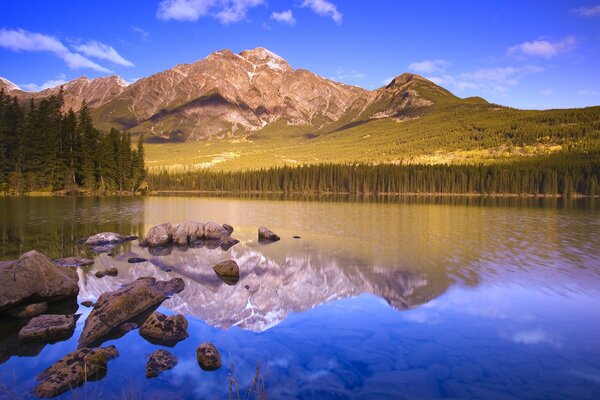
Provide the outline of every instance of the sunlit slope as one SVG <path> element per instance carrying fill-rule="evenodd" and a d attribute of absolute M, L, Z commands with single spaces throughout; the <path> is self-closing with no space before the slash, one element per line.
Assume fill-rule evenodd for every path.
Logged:
<path fill-rule="evenodd" d="M 400 118 L 358 119 L 341 127 L 333 127 L 329 130 L 316 130 L 308 126 L 289 126 L 284 122 L 277 122 L 242 139 L 183 143 L 146 144 L 147 164 L 151 171 L 161 168 L 173 170 L 204 168 L 227 170 L 257 169 L 275 166 L 326 163 L 370 162 L 377 163 L 463 163 L 492 162 L 568 150 L 587 151 L 600 148 L 600 107 L 577 109 L 537 111 L 516 110 L 486 103 L 483 99 L 472 98 L 428 106 L 426 111 L 418 109 Z"/>

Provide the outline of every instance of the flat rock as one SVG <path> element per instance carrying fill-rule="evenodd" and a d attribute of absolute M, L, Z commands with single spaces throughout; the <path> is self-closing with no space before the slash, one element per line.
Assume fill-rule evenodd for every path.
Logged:
<path fill-rule="evenodd" d="M 146 366 L 146 377 L 151 378 L 159 376 L 163 372 L 171 369 L 177 365 L 178 361 L 177 357 L 168 351 L 160 349 L 150 354 L 149 359 Z"/>
<path fill-rule="evenodd" d="M 187 329 L 189 325 L 185 317 L 180 314 L 171 316 L 167 316 L 159 312 L 153 312 L 142 325 L 140 329 L 140 335 L 148 340 L 152 343 L 158 344 L 162 344 L 170 346 L 174 345 L 178 342 L 185 339 L 189 336 Z"/>
<path fill-rule="evenodd" d="M 65 258 L 55 259 L 54 262 L 59 265 L 62 266 L 86 266 L 93 265 L 94 261 L 90 259 L 82 257 L 67 257 Z"/>
<path fill-rule="evenodd" d="M 19 331 L 19 340 L 22 342 L 47 342 L 71 337 L 74 331 L 77 318 L 78 320 L 78 315 L 41 315 L 31 319 L 28 324 Z"/>
<path fill-rule="evenodd" d="M 266 227 L 259 227 L 258 232 L 258 237 L 259 241 L 266 242 L 274 242 L 280 240 L 280 237 Z"/>
<path fill-rule="evenodd" d="M 95 246 L 111 244 L 120 243 L 126 241 L 134 240 L 138 238 L 137 236 L 122 235 L 114 232 L 104 232 L 91 236 L 86 239 L 85 244 L 89 246 Z"/>
<path fill-rule="evenodd" d="M 0 311 L 7 309 L 24 302 L 30 302 L 49 301 L 72 297 L 76 297 L 79 292 L 78 275 L 76 271 L 58 266 L 51 259 L 37 251 L 33 250 L 24 254 L 17 260 L 0 267 L 0 282 L 2 282 L 2 289 L 0 293 Z"/>
<path fill-rule="evenodd" d="M 196 351 L 198 364 L 204 370 L 208 371 L 212 371 L 218 369 L 222 366 L 221 360 L 221 356 L 219 352 L 214 345 L 208 342 L 204 342 L 198 347 Z"/>
<path fill-rule="evenodd" d="M 107 362 L 119 355 L 114 345 L 108 347 L 95 349 L 85 348 L 69 353 L 37 376 L 38 383 L 34 390 L 34 394 L 40 398 L 49 398 L 54 397 L 69 390 L 77 387 L 87 381 L 99 380 L 106 374 L 107 366 Z"/>
<path fill-rule="evenodd" d="M 29 318 L 37 316 L 42 314 L 47 311 L 48 306 L 46 302 L 39 302 L 41 303 L 26 304 L 22 304 L 12 308 L 7 311 L 8 315 L 14 318 Z"/>
<path fill-rule="evenodd" d="M 87 347 L 109 333 L 115 328 L 139 315 L 160 304 L 174 293 L 181 292 L 184 288 L 184 281 L 180 278 L 174 278 L 168 281 L 158 281 L 152 277 L 144 277 L 123 286 L 118 290 L 102 294 L 98 299 L 94 308 L 86 320 L 78 345 L 79 348 Z"/>
<path fill-rule="evenodd" d="M 138 263 L 147 262 L 148 260 L 144 258 L 134 257 L 132 257 L 128 259 L 128 263 Z"/>

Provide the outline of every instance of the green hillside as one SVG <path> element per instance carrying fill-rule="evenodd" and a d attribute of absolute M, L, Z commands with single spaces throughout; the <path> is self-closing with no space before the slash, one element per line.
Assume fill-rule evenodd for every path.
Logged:
<path fill-rule="evenodd" d="M 481 98 L 460 99 L 445 95 L 437 97 L 434 105 L 403 112 L 399 119 L 360 119 L 319 129 L 306 126 L 290 126 L 281 121 L 254 132 L 241 139 L 180 143 L 148 143 L 146 147 L 147 165 L 151 173 L 164 169 L 176 171 L 204 168 L 227 171 L 247 170 L 280 166 L 331 163 L 454 164 L 490 163 L 532 157 L 566 151 L 583 153 L 600 149 L 600 107 L 543 111 L 518 110 L 487 103 Z"/>

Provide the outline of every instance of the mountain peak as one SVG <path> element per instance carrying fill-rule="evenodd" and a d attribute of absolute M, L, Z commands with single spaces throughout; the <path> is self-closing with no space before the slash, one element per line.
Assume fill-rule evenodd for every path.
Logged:
<path fill-rule="evenodd" d="M 420 79 L 421 80 L 427 81 L 426 79 L 419 75 L 411 73 L 404 73 L 402 74 L 397 76 L 385 87 L 387 88 L 391 88 L 399 86 L 402 86 L 414 80 Z"/>
<path fill-rule="evenodd" d="M 259 47 L 249 50 L 245 50 L 239 53 L 238 56 L 249 62 L 254 65 L 266 65 L 270 68 L 275 70 L 286 71 L 293 71 L 293 69 L 285 59 L 263 47 Z"/>
<path fill-rule="evenodd" d="M 14 90 L 21 90 L 21 88 L 17 85 L 7 79 L 0 77 L 0 88 L 5 88 L 3 89 L 7 92 Z"/>

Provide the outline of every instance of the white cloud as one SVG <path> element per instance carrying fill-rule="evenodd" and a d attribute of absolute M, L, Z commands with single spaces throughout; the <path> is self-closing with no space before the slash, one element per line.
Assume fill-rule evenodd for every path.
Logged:
<path fill-rule="evenodd" d="M 127 67 L 133 67 L 134 65 L 131 61 L 127 60 L 123 57 L 111 46 L 102 43 L 97 41 L 92 40 L 80 45 L 73 46 L 74 49 L 90 57 L 109 61 L 116 64 Z"/>
<path fill-rule="evenodd" d="M 259 5 L 264 4 L 264 0 L 163 0 L 159 5 L 157 13 L 158 18 L 164 20 L 191 21 L 197 21 L 200 17 L 210 16 L 217 19 L 224 24 L 228 24 L 238 22 L 246 19 L 246 15 L 248 10 Z"/>
<path fill-rule="evenodd" d="M 63 60 L 72 69 L 87 68 L 101 72 L 110 73 L 110 70 L 101 66 L 80 54 L 70 51 L 61 41 L 54 37 L 38 33 L 31 32 L 20 29 L 16 30 L 0 29 L 0 46 L 16 52 L 24 51 L 35 52 L 48 52 Z"/>
<path fill-rule="evenodd" d="M 145 40 L 149 37 L 150 33 L 137 26 L 132 26 L 132 30 L 140 35 L 143 40 Z"/>
<path fill-rule="evenodd" d="M 595 5 L 597 6 L 587 7 L 583 7 L 571 10 L 576 14 L 585 17 L 589 17 L 600 16 L 600 5 Z"/>
<path fill-rule="evenodd" d="M 290 25 L 292 26 L 296 24 L 296 19 L 295 19 L 291 10 L 285 10 L 287 11 L 277 12 L 273 12 L 270 17 L 278 22 Z"/>
<path fill-rule="evenodd" d="M 444 72 L 446 67 L 449 65 L 447 61 L 440 59 L 434 60 L 426 60 L 418 62 L 414 62 L 409 65 L 408 68 L 419 73 L 430 74 L 440 72 Z"/>
<path fill-rule="evenodd" d="M 520 344 L 534 345 L 543 344 L 548 344 L 552 345 L 556 347 L 561 347 L 561 342 L 560 338 L 545 331 L 541 329 L 534 329 L 530 330 L 527 330 L 515 332 L 510 338 L 513 342 Z"/>
<path fill-rule="evenodd" d="M 561 41 L 553 42 L 546 40 L 537 40 L 525 42 L 508 48 L 507 53 L 511 56 L 533 56 L 549 58 L 553 57 L 559 54 L 567 52 L 571 50 L 575 47 L 576 41 L 573 36 L 569 36 Z"/>
<path fill-rule="evenodd" d="M 366 77 L 366 74 L 355 70 L 347 70 L 343 68 L 338 68 L 335 75 L 334 80 L 348 80 L 348 79 L 352 80 L 361 79 Z"/>
<path fill-rule="evenodd" d="M 337 6 L 329 1 L 325 0 L 304 0 L 300 7 L 307 7 L 311 9 L 316 13 L 321 16 L 326 16 L 331 17 L 334 22 L 338 24 L 342 23 L 343 14 L 337 10 Z"/>
<path fill-rule="evenodd" d="M 65 74 L 60 74 L 56 79 L 52 79 L 45 82 L 40 85 L 33 83 L 20 84 L 20 86 L 23 90 L 32 92 L 36 92 L 51 88 L 53 88 L 67 83 L 66 76 Z"/>
<path fill-rule="evenodd" d="M 430 80 L 439 85 L 446 86 L 452 86 L 460 91 L 467 90 L 478 90 L 494 92 L 502 95 L 507 93 L 510 87 L 517 85 L 521 79 L 527 75 L 544 71 L 544 68 L 533 65 L 529 65 L 521 67 L 507 67 L 485 68 L 470 72 L 467 72 L 456 75 L 442 74 L 444 75 L 428 77 Z"/>
<path fill-rule="evenodd" d="M 578 95 L 587 96 L 598 96 L 600 95 L 600 91 L 591 90 L 585 89 L 581 90 L 578 90 L 577 93 Z"/>

